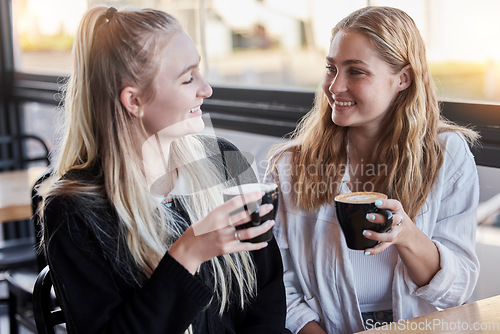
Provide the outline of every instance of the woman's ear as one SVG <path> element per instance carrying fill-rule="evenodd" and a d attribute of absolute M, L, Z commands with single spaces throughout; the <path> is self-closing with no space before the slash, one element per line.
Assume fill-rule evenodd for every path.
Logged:
<path fill-rule="evenodd" d="M 399 84 L 399 90 L 402 91 L 408 88 L 412 82 L 413 80 L 413 72 L 411 67 L 412 66 L 408 64 L 400 71 L 399 78 L 400 79 Z"/>
<path fill-rule="evenodd" d="M 125 108 L 129 112 L 136 117 L 142 117 L 142 110 L 141 101 L 139 95 L 139 90 L 135 87 L 128 86 L 123 89 L 120 94 L 120 99 L 122 104 Z"/>

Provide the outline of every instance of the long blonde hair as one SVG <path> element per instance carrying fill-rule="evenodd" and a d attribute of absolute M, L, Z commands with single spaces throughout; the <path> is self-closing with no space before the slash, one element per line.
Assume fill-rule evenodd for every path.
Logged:
<path fill-rule="evenodd" d="M 396 73 L 409 64 L 413 73 L 413 81 L 407 89 L 399 92 L 389 109 L 383 126 L 391 131 L 385 132 L 379 142 L 374 156 L 378 159 L 373 166 L 384 166 L 384 173 L 374 173 L 372 180 L 373 190 L 386 193 L 390 198 L 399 199 L 411 219 L 415 218 L 425 202 L 427 196 L 437 178 L 439 170 L 443 162 L 443 150 L 439 141 L 438 134 L 445 131 L 459 131 L 471 142 L 476 141 L 477 135 L 474 131 L 456 125 L 444 119 L 441 115 L 433 81 L 428 68 L 424 42 L 413 20 L 404 12 L 398 9 L 387 7 L 371 6 L 357 10 L 339 22 L 332 31 L 331 42 L 338 32 L 354 31 L 367 37 L 378 54 Z M 341 180 L 347 164 L 348 127 L 342 127 L 333 123 L 331 119 L 332 110 L 322 90 L 317 90 L 313 108 L 302 120 L 292 135 L 292 143 L 273 147 L 270 172 L 283 152 L 293 152 L 291 176 L 295 187 L 294 197 L 296 205 L 305 209 L 315 209 L 326 203 L 333 203 Z M 315 171 L 321 169 L 321 173 L 308 173 L 312 166 L 316 166 Z"/>
<path fill-rule="evenodd" d="M 160 261 L 173 242 L 179 238 L 187 226 L 155 199 L 147 187 L 140 153 L 136 151 L 137 129 L 145 133 L 141 120 L 132 116 L 120 103 L 120 92 L 127 85 L 138 87 L 143 94 L 144 101 L 151 99 L 155 93 L 153 83 L 163 58 L 162 51 L 172 34 L 182 28 L 176 19 L 161 11 L 151 9 L 119 11 L 99 6 L 87 11 L 79 26 L 73 50 L 74 67 L 65 91 L 65 132 L 61 147 L 56 157 L 52 187 L 45 196 L 46 201 L 57 195 L 75 196 L 90 207 L 99 199 L 109 200 L 118 217 L 117 225 L 119 248 L 127 250 L 116 263 L 118 273 L 140 285 L 152 274 Z M 185 207 L 192 221 L 203 219 L 215 206 L 222 203 L 221 191 L 225 181 L 221 175 L 219 182 L 213 182 L 219 173 L 217 167 L 206 158 L 205 147 L 197 136 L 188 136 L 174 141 L 169 157 L 178 166 L 185 166 L 182 172 L 190 182 L 187 186 L 203 185 L 207 180 L 220 185 L 193 192 L 195 205 Z M 254 264 L 248 251 L 211 259 L 209 266 L 213 274 L 213 282 L 221 313 L 226 309 L 233 286 L 237 286 L 239 295 L 238 303 L 242 308 L 256 292 L 256 282 Z M 90 185 L 63 177 L 70 171 L 90 169 L 97 165 L 102 167 L 104 184 Z M 130 267 L 137 268 L 140 275 L 132 277 L 136 272 L 126 271 Z M 120 266 L 119 261 L 126 262 Z"/>

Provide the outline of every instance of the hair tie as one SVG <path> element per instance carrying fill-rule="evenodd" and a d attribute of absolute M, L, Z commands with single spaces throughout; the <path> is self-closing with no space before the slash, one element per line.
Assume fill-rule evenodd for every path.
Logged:
<path fill-rule="evenodd" d="M 107 11 L 105 17 L 109 22 L 111 19 L 117 11 L 117 9 L 113 7 L 110 7 Z"/>

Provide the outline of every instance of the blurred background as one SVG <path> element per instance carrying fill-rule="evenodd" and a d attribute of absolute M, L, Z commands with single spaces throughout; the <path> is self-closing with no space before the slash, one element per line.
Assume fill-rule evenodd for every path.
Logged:
<path fill-rule="evenodd" d="M 107 4 L 119 9 L 127 6 L 159 8 L 171 13 L 178 18 L 195 41 L 202 56 L 202 70 L 209 83 L 216 86 L 302 91 L 313 91 L 317 89 L 324 72 L 325 60 L 328 50 L 331 30 L 338 21 L 354 10 L 369 5 L 386 5 L 403 9 L 414 19 L 425 40 L 432 73 L 438 89 L 440 100 L 491 104 L 500 103 L 500 44 L 497 37 L 500 32 L 500 0 L 349 0 L 128 0 L 101 1 L 89 0 L 12 0 L 12 30 L 14 50 L 14 64 L 16 72 L 65 77 L 69 73 L 71 64 L 70 53 L 76 28 L 84 11 L 95 4 Z M 44 105 L 25 103 L 25 126 L 29 132 L 41 133 L 52 142 L 54 141 L 54 119 L 57 115 L 58 109 L 47 110 Z"/>
<path fill-rule="evenodd" d="M 439 90 L 439 98 L 447 100 L 466 100 L 500 102 L 500 44 L 497 39 L 500 32 L 500 0 L 371 0 L 202 0 L 136 0 L 124 1 L 64 0 L 13 0 L 13 37 L 16 48 L 16 66 L 19 71 L 61 75 L 69 73 L 70 61 L 69 56 L 75 30 L 84 10 L 96 4 L 105 3 L 119 8 L 126 6 L 159 8 L 173 14 L 180 19 L 186 29 L 196 42 L 202 55 L 205 75 L 211 84 L 286 89 L 316 89 L 322 77 L 329 44 L 330 32 L 335 23 L 351 12 L 366 5 L 387 5 L 403 9 L 414 19 L 425 40 L 433 75 Z"/>
<path fill-rule="evenodd" d="M 250 159 L 257 172 L 261 175 L 266 166 L 266 153 L 270 147 L 295 128 L 297 122 L 311 107 L 314 93 L 323 78 L 331 30 L 338 21 L 353 11 L 368 5 L 386 5 L 403 9 L 414 19 L 425 41 L 431 69 L 445 116 L 462 125 L 472 125 L 482 136 L 481 146 L 474 148 L 481 186 L 480 202 L 496 209 L 487 211 L 484 222 L 479 222 L 477 232 L 477 250 L 482 266 L 482 273 L 473 300 L 500 294 L 498 258 L 500 254 L 500 94 L 500 41 L 499 0 L 218 0 L 107 0 L 0 0 L 0 85 L 0 134 L 33 134 L 42 137 L 52 148 L 58 141 L 62 114 L 60 90 L 71 69 L 70 53 L 76 28 L 84 11 L 97 4 L 106 4 L 120 9 L 128 6 L 144 8 L 149 7 L 161 9 L 177 17 L 194 40 L 202 57 L 202 72 L 214 89 L 213 97 L 205 101 L 204 111 L 209 112 L 216 134 L 232 140 Z"/>

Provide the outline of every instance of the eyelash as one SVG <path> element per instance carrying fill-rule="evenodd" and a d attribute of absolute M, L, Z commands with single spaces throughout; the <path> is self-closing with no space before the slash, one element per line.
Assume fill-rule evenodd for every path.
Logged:
<path fill-rule="evenodd" d="M 359 75 L 363 74 L 363 72 L 359 70 L 355 69 L 351 69 L 350 72 L 351 74 L 355 75 Z"/>
<path fill-rule="evenodd" d="M 334 66 L 330 65 L 326 65 L 326 68 L 328 72 L 335 72 L 336 70 Z"/>
<path fill-rule="evenodd" d="M 193 82 L 194 80 L 194 76 L 191 76 L 189 80 L 184 82 L 183 84 L 189 84 Z"/>
<path fill-rule="evenodd" d="M 330 65 L 326 65 L 326 68 L 329 73 L 333 73 L 337 72 L 337 70 L 334 66 Z M 350 69 L 349 72 L 350 74 L 355 75 L 359 75 L 363 74 L 363 72 L 359 70 L 355 69 Z"/>

